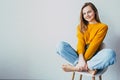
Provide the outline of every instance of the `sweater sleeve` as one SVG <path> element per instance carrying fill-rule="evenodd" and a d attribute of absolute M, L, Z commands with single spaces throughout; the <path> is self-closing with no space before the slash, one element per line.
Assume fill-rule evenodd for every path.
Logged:
<path fill-rule="evenodd" d="M 78 24 L 77 29 L 77 41 L 78 39 L 77 46 L 77 53 L 80 54 L 82 53 L 82 55 L 85 51 L 84 47 L 85 45 L 84 37 L 83 33 L 80 32 L 80 26 Z"/>
<path fill-rule="evenodd" d="M 106 26 L 101 27 L 97 32 L 94 38 L 89 45 L 88 49 L 86 51 L 84 56 L 85 60 L 87 60 L 91 58 L 95 53 L 104 39 L 106 35 L 108 28 L 107 24 Z"/>

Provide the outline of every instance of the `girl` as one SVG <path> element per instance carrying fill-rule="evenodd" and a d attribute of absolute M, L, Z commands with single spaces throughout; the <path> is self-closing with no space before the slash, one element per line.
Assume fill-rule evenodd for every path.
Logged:
<path fill-rule="evenodd" d="M 106 35 L 108 28 L 108 26 L 100 21 L 97 8 L 96 8 L 94 4 L 90 2 L 86 2 L 81 9 L 80 18 L 80 23 L 77 27 L 77 37 L 78 41 L 77 46 L 77 50 L 75 50 L 66 42 L 62 42 L 58 45 L 57 49 L 57 53 L 60 55 L 72 64 L 73 65 L 67 64 L 63 64 L 62 69 L 67 72 L 76 71 L 87 71 L 91 73 L 92 74 L 96 74 L 96 73 L 99 69 L 103 69 L 108 67 L 110 65 L 114 64 L 115 60 L 116 60 L 116 56 L 115 52 L 111 49 L 100 49 L 102 45 L 102 43 Z"/>

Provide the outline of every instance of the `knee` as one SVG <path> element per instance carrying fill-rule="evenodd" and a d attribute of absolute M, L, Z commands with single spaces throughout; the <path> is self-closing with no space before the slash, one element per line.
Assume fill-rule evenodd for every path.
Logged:
<path fill-rule="evenodd" d="M 65 50 L 66 47 L 70 45 L 66 42 L 62 41 L 58 44 L 57 45 L 57 52 L 61 52 L 61 51 Z"/>
<path fill-rule="evenodd" d="M 104 56 L 106 59 L 107 60 L 112 60 L 116 58 L 116 54 L 114 50 L 110 49 L 105 49 L 103 50 Z"/>
<path fill-rule="evenodd" d="M 116 57 L 116 54 L 114 50 L 110 49 L 106 49 L 106 53 L 108 56 L 109 57 Z"/>
<path fill-rule="evenodd" d="M 64 49 L 65 48 L 70 45 L 66 42 L 62 41 L 58 44 L 58 48 Z"/>

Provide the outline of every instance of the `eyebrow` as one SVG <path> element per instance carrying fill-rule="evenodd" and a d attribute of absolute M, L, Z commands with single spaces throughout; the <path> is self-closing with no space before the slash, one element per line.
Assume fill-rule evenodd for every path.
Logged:
<path fill-rule="evenodd" d="M 87 12 L 91 12 L 93 10 L 88 10 Z M 86 12 L 82 12 L 85 13 L 86 13 Z"/>

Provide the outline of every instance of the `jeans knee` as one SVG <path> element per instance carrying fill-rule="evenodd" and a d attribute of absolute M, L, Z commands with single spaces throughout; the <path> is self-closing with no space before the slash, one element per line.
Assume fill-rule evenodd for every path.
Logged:
<path fill-rule="evenodd" d="M 62 41 L 58 44 L 59 49 L 60 48 L 63 49 L 67 47 L 68 46 L 70 45 L 66 42 Z"/>
<path fill-rule="evenodd" d="M 57 52 L 62 52 L 64 49 L 65 51 L 65 49 L 69 44 L 67 42 L 61 41 L 57 46 Z"/>
<path fill-rule="evenodd" d="M 111 49 L 107 49 L 108 57 L 112 58 L 115 57 L 116 57 L 116 55 L 115 51 Z"/>
<path fill-rule="evenodd" d="M 104 54 L 106 55 L 104 55 L 107 61 L 113 60 L 114 62 L 116 59 L 116 54 L 114 50 L 110 49 L 105 49 L 104 51 L 106 52 Z"/>

